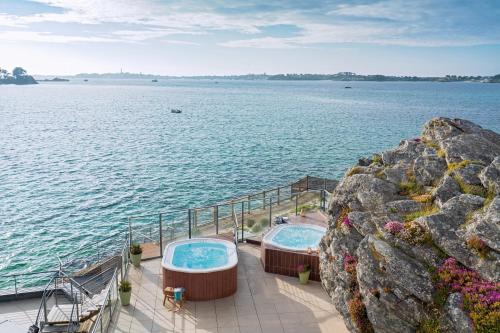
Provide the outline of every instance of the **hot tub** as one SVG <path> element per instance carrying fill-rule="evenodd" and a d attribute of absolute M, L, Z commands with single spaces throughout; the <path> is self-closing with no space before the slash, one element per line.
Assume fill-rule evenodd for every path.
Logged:
<path fill-rule="evenodd" d="M 238 260 L 236 248 L 234 244 L 225 240 L 206 238 L 197 238 L 193 239 L 178 241 L 168 244 L 165 249 L 162 261 L 163 279 L 163 288 L 170 287 L 182 287 L 186 289 L 185 295 L 187 300 L 198 301 L 227 297 L 235 293 L 237 288 L 237 264 Z"/>
<path fill-rule="evenodd" d="M 297 267 L 302 264 L 308 264 L 311 268 L 310 279 L 320 281 L 319 272 L 319 257 L 317 252 L 320 240 L 326 232 L 326 228 L 320 226 L 309 224 L 287 224 L 275 227 L 268 232 L 263 238 L 261 245 L 261 262 L 266 272 L 291 276 L 297 276 Z"/>

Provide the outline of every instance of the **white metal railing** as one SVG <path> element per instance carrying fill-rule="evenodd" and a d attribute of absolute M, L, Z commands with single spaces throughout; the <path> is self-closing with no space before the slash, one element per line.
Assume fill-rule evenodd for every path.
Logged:
<path fill-rule="evenodd" d="M 106 333 L 110 323 L 117 305 L 118 297 L 118 276 L 116 268 L 113 276 L 108 285 L 103 304 L 100 308 L 93 326 L 89 333 Z M 105 313 L 109 310 L 109 316 Z"/>
<path fill-rule="evenodd" d="M 46 284 L 57 274 L 58 270 L 52 270 L 50 271 L 19 273 L 0 275 L 0 296 L 12 295 L 16 297 L 21 294 L 32 292 L 39 292 L 43 291 Z"/>

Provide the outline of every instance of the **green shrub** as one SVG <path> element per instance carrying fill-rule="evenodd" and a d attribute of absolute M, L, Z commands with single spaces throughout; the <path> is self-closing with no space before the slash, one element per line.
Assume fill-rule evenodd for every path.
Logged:
<path fill-rule="evenodd" d="M 317 210 L 319 207 L 319 206 L 313 203 L 309 203 L 307 204 L 303 204 L 298 206 L 297 208 L 299 212 L 302 211 L 306 212 L 311 211 Z"/>
<path fill-rule="evenodd" d="M 252 228 L 251 229 L 252 233 L 257 233 L 261 231 L 262 229 L 262 225 L 260 224 L 256 224 L 258 223 L 254 224 Z"/>
<path fill-rule="evenodd" d="M 262 218 L 260 221 L 260 225 L 263 227 L 265 227 L 269 226 L 269 219 L 267 218 Z"/>
<path fill-rule="evenodd" d="M 391 213 L 397 213 L 397 209 L 394 207 L 390 207 L 388 211 Z"/>
<path fill-rule="evenodd" d="M 119 287 L 119 291 L 124 292 L 128 292 L 132 290 L 131 282 L 127 280 L 121 280 L 120 283 Z"/>
<path fill-rule="evenodd" d="M 130 253 L 133 255 L 137 255 L 142 253 L 142 248 L 140 244 L 132 244 L 130 247 Z"/>
<path fill-rule="evenodd" d="M 247 227 L 252 228 L 255 224 L 255 220 L 251 218 L 250 218 L 245 221 L 245 222 L 247 226 Z"/>

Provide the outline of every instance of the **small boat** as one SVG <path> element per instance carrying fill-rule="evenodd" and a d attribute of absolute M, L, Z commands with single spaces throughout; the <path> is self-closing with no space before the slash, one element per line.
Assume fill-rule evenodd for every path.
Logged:
<path fill-rule="evenodd" d="M 178 109 L 171 109 L 171 113 L 175 113 L 178 114 L 182 113 L 182 110 Z"/>
<path fill-rule="evenodd" d="M 152 82 L 158 82 L 158 80 L 157 79 L 153 79 Z"/>
<path fill-rule="evenodd" d="M 84 82 L 88 82 L 88 79 L 84 79 Z"/>
<path fill-rule="evenodd" d="M 345 86 L 345 89 L 352 89 L 352 87 L 350 86 Z"/>

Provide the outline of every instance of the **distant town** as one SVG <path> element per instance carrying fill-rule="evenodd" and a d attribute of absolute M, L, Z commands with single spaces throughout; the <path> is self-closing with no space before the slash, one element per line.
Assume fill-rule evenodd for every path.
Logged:
<path fill-rule="evenodd" d="M 317 81 L 321 80 L 340 81 L 374 81 L 378 82 L 397 81 L 420 82 L 471 82 L 494 83 L 500 83 L 500 74 L 492 76 L 466 76 L 454 75 L 422 77 L 416 76 L 365 75 L 348 72 L 340 72 L 336 74 L 279 74 L 275 75 L 261 74 L 232 75 L 224 76 L 168 76 L 149 74 L 121 72 L 117 73 L 83 73 L 71 76 L 54 76 L 40 75 L 37 80 L 32 76 L 27 74 L 26 70 L 20 67 L 15 67 L 11 73 L 4 69 L 0 68 L 0 84 L 15 84 L 19 85 L 30 84 L 36 84 L 40 81 L 49 82 L 66 82 L 72 80 L 80 80 L 87 81 L 90 79 L 149 79 L 155 82 L 160 79 L 201 79 L 224 80 L 259 80 L 294 81 Z"/>

